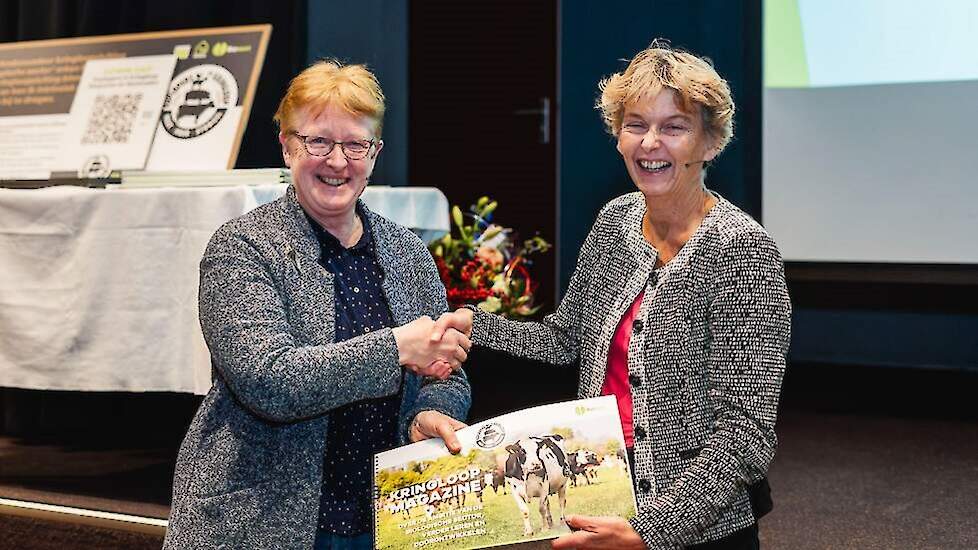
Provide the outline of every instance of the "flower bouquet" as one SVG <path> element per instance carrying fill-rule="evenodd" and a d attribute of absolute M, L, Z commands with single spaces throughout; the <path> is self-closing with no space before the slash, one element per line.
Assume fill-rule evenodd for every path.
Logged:
<path fill-rule="evenodd" d="M 517 248 L 513 230 L 491 223 L 492 214 L 498 203 L 482 196 L 466 215 L 458 206 L 452 206 L 451 215 L 454 226 L 447 235 L 430 243 L 429 248 L 435 260 L 441 280 L 446 288 L 449 305 L 454 308 L 473 303 L 482 310 L 513 319 L 523 319 L 536 313 L 541 306 L 534 304 L 533 294 L 536 287 L 527 268 L 532 262 L 527 257 L 533 253 L 548 251 L 551 245 L 541 237 L 535 236 L 526 240 Z"/>

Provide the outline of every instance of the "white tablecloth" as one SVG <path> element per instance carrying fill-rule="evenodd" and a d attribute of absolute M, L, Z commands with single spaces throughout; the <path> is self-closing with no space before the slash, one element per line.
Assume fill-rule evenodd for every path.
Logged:
<path fill-rule="evenodd" d="M 198 264 L 208 239 L 221 224 L 285 193 L 286 184 L 261 186 L 134 189 L 89 189 L 74 187 L 56 187 L 34 190 L 0 189 L 0 386 L 36 389 L 104 391 L 163 391 L 205 393 L 211 385 L 209 356 L 199 328 L 197 309 Z M 374 210 L 431 238 L 449 228 L 447 200 L 438 189 L 368 187 L 363 199 Z"/>

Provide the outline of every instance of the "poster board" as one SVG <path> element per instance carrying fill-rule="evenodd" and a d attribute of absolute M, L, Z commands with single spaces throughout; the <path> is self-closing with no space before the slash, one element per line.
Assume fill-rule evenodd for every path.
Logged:
<path fill-rule="evenodd" d="M 272 29 L 270 25 L 241 26 L 59 39 L 0 44 L 0 179 L 43 179 L 70 175 L 51 171 L 57 165 L 62 134 L 67 124 L 72 102 L 86 62 L 92 60 L 171 54 L 176 57 L 176 64 L 161 111 L 160 118 L 146 164 L 145 170 L 220 170 L 233 168 L 247 122 Z"/>

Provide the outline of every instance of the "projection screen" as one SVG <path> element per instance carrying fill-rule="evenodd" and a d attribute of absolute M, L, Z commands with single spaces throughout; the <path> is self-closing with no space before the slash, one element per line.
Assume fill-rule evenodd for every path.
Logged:
<path fill-rule="evenodd" d="M 935 264 L 978 264 L 978 187 L 975 173 L 978 156 L 978 2 L 971 0 L 764 0 L 764 80 L 762 221 L 777 241 L 786 261 Z"/>

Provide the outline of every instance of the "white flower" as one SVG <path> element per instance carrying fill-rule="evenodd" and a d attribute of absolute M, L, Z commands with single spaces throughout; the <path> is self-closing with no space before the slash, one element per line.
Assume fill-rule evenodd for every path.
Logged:
<path fill-rule="evenodd" d="M 511 230 L 495 224 L 491 224 L 486 229 L 480 238 L 479 242 L 481 246 L 487 246 L 497 249 L 502 248 L 506 241 Z"/>

